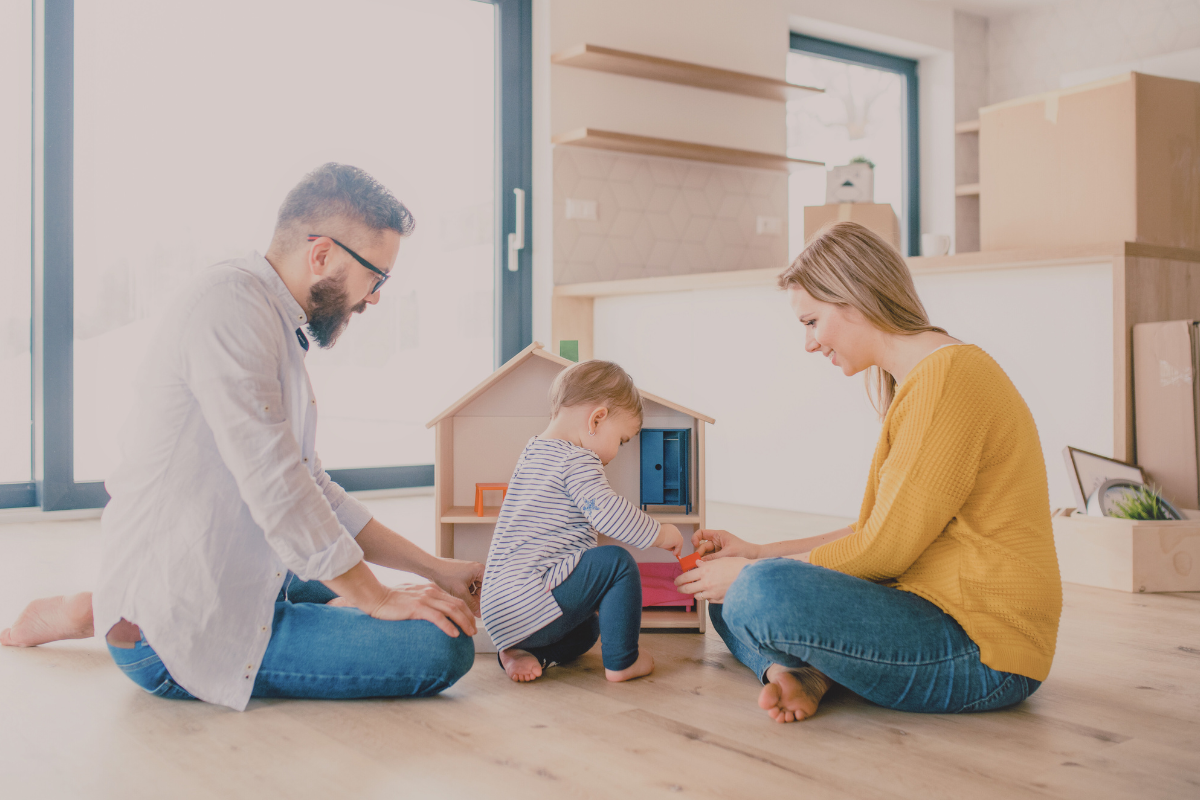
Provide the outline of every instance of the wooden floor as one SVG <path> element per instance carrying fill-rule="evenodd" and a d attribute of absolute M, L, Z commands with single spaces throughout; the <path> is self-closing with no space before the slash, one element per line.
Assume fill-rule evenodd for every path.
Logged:
<path fill-rule="evenodd" d="M 1200 595 L 1133 595 L 1069 585 L 1053 675 L 1033 698 L 1013 710 L 961 716 L 914 715 L 883 710 L 835 688 L 813 720 L 776 726 L 754 705 L 759 685 L 712 634 L 655 634 L 642 637 L 659 664 L 652 677 L 616 686 L 605 682 L 598 650 L 530 685 L 511 684 L 489 656 L 480 656 L 473 671 L 442 697 L 411 701 L 253 701 L 245 714 L 198 703 L 157 700 L 133 686 L 115 669 L 98 639 L 25 650 L 0 648 L 0 798 L 290 798 L 679 798 L 977 798 L 981 797 L 1200 798 Z M 97 555 L 96 521 L 6 523 L 0 517 L 0 618 L 6 625 L 29 597 L 90 587 Z M 709 523 L 764 540 L 836 528 L 843 520 L 713 505 Z M 371 503 L 378 517 L 431 546 L 431 500 L 421 497 Z"/>

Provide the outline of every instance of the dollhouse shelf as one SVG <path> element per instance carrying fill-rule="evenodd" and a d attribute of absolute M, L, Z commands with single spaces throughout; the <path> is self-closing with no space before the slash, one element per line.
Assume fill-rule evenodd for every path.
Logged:
<path fill-rule="evenodd" d="M 494 524 L 498 521 L 499 507 L 484 506 L 484 516 L 477 516 L 473 507 L 464 506 L 460 507 L 452 507 L 438 520 L 442 524 Z M 701 519 L 700 514 L 669 513 L 650 511 L 649 515 L 660 523 L 680 525 L 700 525 Z"/>
<path fill-rule="evenodd" d="M 970 121 L 958 123 L 955 126 L 955 134 L 966 134 L 979 133 L 980 129 L 980 123 L 979 119 Z"/>
<path fill-rule="evenodd" d="M 803 160 L 768 153 L 607 131 L 593 128 L 581 128 L 552 137 L 552 143 L 584 147 L 737 166 L 792 172 L 809 167 L 824 166 L 824 162 Z"/>
<path fill-rule="evenodd" d="M 641 54 L 589 44 L 580 43 L 552 56 L 551 61 L 556 64 L 647 79 L 778 101 L 801 98 L 813 93 L 823 93 L 823 89 L 791 83 L 767 77 Z"/>
<path fill-rule="evenodd" d="M 641 629 L 666 628 L 698 628 L 700 624 L 700 613 L 694 610 L 690 611 L 651 608 L 647 608 L 642 611 Z"/>

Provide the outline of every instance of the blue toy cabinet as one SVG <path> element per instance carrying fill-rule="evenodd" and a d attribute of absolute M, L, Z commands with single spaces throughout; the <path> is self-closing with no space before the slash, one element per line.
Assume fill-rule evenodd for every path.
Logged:
<path fill-rule="evenodd" d="M 649 505 L 683 506 L 690 515 L 692 508 L 690 485 L 690 429 L 642 429 L 640 436 L 641 468 L 640 501 L 643 509 Z"/>

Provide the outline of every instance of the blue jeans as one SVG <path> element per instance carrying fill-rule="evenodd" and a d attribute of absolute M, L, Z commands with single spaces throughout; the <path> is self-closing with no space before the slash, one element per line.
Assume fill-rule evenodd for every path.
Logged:
<path fill-rule="evenodd" d="M 713 626 L 736 657 L 762 679 L 772 662 L 788 668 L 812 667 L 871 702 L 891 709 L 932 713 L 956 713 L 998 709 L 1021 702 L 1040 686 L 1040 682 L 1021 675 L 994 670 L 980 662 L 979 648 L 953 618 L 928 601 L 913 594 L 791 559 L 770 559 L 747 566 L 727 592 L 723 605 L 710 603 L 709 610 Z"/>
<path fill-rule="evenodd" d="M 289 572 L 276 602 L 271 637 L 252 690 L 253 697 L 340 699 L 371 697 L 418 697 L 435 695 L 457 682 L 474 664 L 473 640 L 464 634 L 452 639 L 431 623 L 419 620 L 379 621 L 356 609 L 325 607 L 336 595 L 319 581 L 303 582 Z M 196 699 L 175 682 L 144 636 L 131 650 L 108 645 L 114 661 L 134 683 L 154 695 L 174 699 Z"/>
<path fill-rule="evenodd" d="M 632 666 L 637 659 L 641 616 L 641 579 L 633 555 L 619 546 L 607 545 L 586 550 L 573 572 L 551 592 L 564 614 L 513 647 L 532 653 L 543 665 L 567 663 L 591 649 L 599 638 L 602 642 L 602 656 L 605 669 L 621 670 Z"/>

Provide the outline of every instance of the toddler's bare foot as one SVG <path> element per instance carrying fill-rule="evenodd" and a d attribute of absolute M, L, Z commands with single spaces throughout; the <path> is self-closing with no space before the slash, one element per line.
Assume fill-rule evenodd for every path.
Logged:
<path fill-rule="evenodd" d="M 785 723 L 804 720 L 815 713 L 820 701 L 831 685 L 831 680 L 814 668 L 790 669 L 774 663 L 768 668 L 767 677 L 769 682 L 761 691 L 758 703 L 776 722 Z"/>
<path fill-rule="evenodd" d="M 542 675 L 542 668 L 538 658 L 526 651 L 515 648 L 510 648 L 499 652 L 501 663 L 507 675 L 515 682 L 527 682 L 535 680 Z"/>
<path fill-rule="evenodd" d="M 92 597 L 90 592 L 83 592 L 69 596 L 59 596 L 34 600 L 23 610 L 11 628 L 0 631 L 0 644 L 7 646 L 29 647 L 60 640 L 93 637 Z"/>
<path fill-rule="evenodd" d="M 638 657 L 634 664 L 622 670 L 614 670 L 604 669 L 607 680 L 614 682 L 623 682 L 650 674 L 654 667 L 654 661 L 651 655 L 645 651 L 639 651 Z"/>

